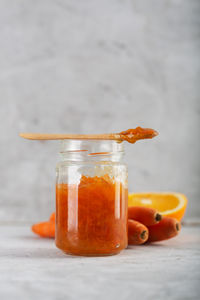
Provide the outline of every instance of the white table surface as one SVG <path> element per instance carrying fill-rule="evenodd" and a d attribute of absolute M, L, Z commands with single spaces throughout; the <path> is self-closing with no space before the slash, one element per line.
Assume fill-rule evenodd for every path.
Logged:
<path fill-rule="evenodd" d="M 126 249 L 119 255 L 107 257 L 78 257 L 66 255 L 56 248 L 53 240 L 38 238 L 31 233 L 28 226 L 0 226 L 0 299 L 4 300 L 16 299 L 23 300 L 66 299 L 83 300 L 118 299 L 122 300 L 127 299 L 200 299 L 200 227 L 183 227 L 181 234 L 177 238 L 157 244 L 145 246 L 137 246 Z"/>

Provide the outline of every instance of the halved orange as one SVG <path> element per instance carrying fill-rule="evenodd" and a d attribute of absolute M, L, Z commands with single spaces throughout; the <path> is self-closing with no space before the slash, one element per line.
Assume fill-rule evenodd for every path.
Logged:
<path fill-rule="evenodd" d="M 166 216 L 175 218 L 180 221 L 183 217 L 185 212 L 188 200 L 187 200 L 186 196 L 180 193 L 169 193 L 163 192 L 165 193 L 133 193 L 129 194 L 128 199 L 128 206 L 142 206 L 154 208 L 158 210 L 163 216 Z"/>

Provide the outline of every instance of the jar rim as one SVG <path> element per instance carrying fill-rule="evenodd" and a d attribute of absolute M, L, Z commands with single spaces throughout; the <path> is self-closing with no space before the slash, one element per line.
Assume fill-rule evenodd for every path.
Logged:
<path fill-rule="evenodd" d="M 98 155 L 110 155 L 124 152 L 124 146 L 122 142 L 120 142 L 112 140 L 62 140 L 60 144 L 60 152 L 61 154 L 70 153 L 81 153 L 86 154 L 91 157 Z"/>

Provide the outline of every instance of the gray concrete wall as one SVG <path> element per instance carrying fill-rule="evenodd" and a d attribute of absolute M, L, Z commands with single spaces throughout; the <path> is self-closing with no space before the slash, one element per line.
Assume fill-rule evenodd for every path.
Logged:
<path fill-rule="evenodd" d="M 61 0 L 18 0 L 12 1 L 0 0 L 0 161 L 0 221 L 38 221 L 46 218 L 54 208 L 54 179 L 58 148 L 58 142 L 33 142 L 20 139 L 17 134 L 22 131 L 39 132 L 86 133 L 119 131 L 140 125 L 157 129 L 160 133 L 159 137 L 149 142 L 141 141 L 134 145 L 126 145 L 127 155 L 126 159 L 129 165 L 129 183 L 130 191 L 178 191 L 186 194 L 189 199 L 187 218 L 200 217 L 200 190 L 199 186 L 200 172 L 199 155 L 200 151 L 199 134 L 200 101 L 199 96 L 200 62 L 199 58 L 200 42 L 200 0 L 150 0 L 146 1 L 110 0 L 87 0 L 83 1 Z"/>

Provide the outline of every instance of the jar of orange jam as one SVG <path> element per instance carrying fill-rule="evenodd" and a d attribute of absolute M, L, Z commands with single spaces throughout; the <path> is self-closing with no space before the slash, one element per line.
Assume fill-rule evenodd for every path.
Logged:
<path fill-rule="evenodd" d="M 128 200 L 127 177 L 127 167 L 122 161 L 123 153 L 123 144 L 115 141 L 101 141 L 65 140 L 61 142 L 61 161 L 57 163 L 56 172 L 56 246 L 66 253 L 74 255 L 93 256 L 103 256 L 116 254 L 127 247 L 127 204 Z"/>

